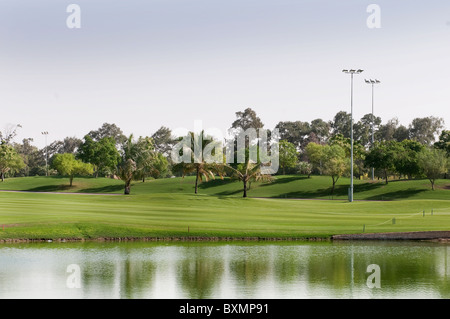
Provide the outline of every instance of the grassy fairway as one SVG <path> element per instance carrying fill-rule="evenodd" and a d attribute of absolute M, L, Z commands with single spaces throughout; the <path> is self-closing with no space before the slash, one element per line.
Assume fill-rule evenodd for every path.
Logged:
<path fill-rule="evenodd" d="M 251 183 L 251 190 L 247 193 L 251 197 L 321 199 L 347 199 L 347 192 L 350 182 L 349 178 L 342 178 L 338 181 L 334 194 L 331 194 L 331 178 L 327 176 L 316 176 L 308 177 L 295 175 L 276 176 L 274 181 L 270 183 Z M 390 181 L 387 186 L 382 180 L 377 182 L 355 180 L 354 196 L 355 200 L 393 200 L 416 199 L 439 199 L 450 200 L 450 180 L 436 180 L 436 190 L 432 192 L 429 180 L 422 180 L 400 180 Z M 62 192 L 101 193 L 122 194 L 124 186 L 123 181 L 106 178 L 74 178 L 73 187 L 69 187 L 69 178 L 53 177 L 24 177 L 22 178 L 11 178 L 0 184 L 0 190 L 16 190 L 36 192 Z M 144 183 L 138 181 L 134 182 L 131 190 L 132 195 L 155 194 L 192 194 L 194 190 L 194 177 L 172 178 L 156 180 L 149 180 Z M 217 196 L 242 197 L 242 183 L 236 181 L 216 179 L 205 183 L 201 183 L 199 187 L 199 194 L 204 194 Z"/>
<path fill-rule="evenodd" d="M 450 229 L 450 190 L 446 189 L 448 184 L 446 180 L 439 181 L 440 189 L 434 192 L 429 191 L 427 181 L 392 182 L 387 185 L 357 182 L 354 188 L 359 190 L 357 199 L 375 199 L 379 196 L 392 197 L 393 201 L 359 201 L 348 203 L 339 191 L 347 187 L 343 182 L 335 195 L 339 200 L 318 200 L 329 198 L 327 177 L 306 178 L 295 176 L 279 177 L 273 184 L 253 184 L 249 196 L 266 198 L 241 198 L 241 183 L 217 180 L 201 186 L 199 195 L 193 195 L 193 178 L 177 178 L 134 183 L 131 196 L 121 196 L 123 182 L 103 178 L 95 179 L 75 179 L 73 188 L 64 187 L 69 182 L 59 178 L 26 178 L 10 179 L 1 185 L 0 189 L 36 191 L 81 192 L 86 195 L 71 194 L 0 192 L 0 239 L 15 238 L 37 239 L 122 237 L 183 237 L 190 236 L 213 237 L 270 237 L 285 238 L 326 237 L 334 234 L 351 233 L 370 232 L 443 230 Z M 118 194 L 114 196 L 86 194 L 91 192 Z M 288 199 L 294 197 L 308 197 L 317 199 L 306 200 Z M 404 199 L 399 200 L 401 194 Z"/>

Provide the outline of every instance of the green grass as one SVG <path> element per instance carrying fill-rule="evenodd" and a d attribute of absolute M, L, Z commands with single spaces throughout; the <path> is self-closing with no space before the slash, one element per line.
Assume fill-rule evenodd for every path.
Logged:
<path fill-rule="evenodd" d="M 349 178 L 340 178 L 333 195 L 331 192 L 331 178 L 327 176 L 313 176 L 309 179 L 305 176 L 291 175 L 285 176 L 276 176 L 274 181 L 270 183 L 252 183 L 248 196 L 253 197 L 285 198 L 322 199 L 347 199 L 347 192 L 350 182 Z M 419 180 L 392 180 L 386 185 L 384 181 L 354 180 L 354 200 L 393 200 L 416 199 L 439 199 L 450 200 L 450 180 L 437 180 L 436 185 L 436 190 L 432 191 L 430 182 L 425 179 Z M 73 187 L 69 187 L 69 178 L 55 177 L 24 177 L 22 178 L 11 178 L 0 184 L 0 190 L 16 190 L 38 192 L 67 192 L 123 194 L 123 181 L 115 180 L 108 178 L 74 178 Z M 156 180 L 134 181 L 131 191 L 134 195 L 163 193 L 190 194 L 194 193 L 194 177 L 187 177 L 183 178 L 172 178 Z M 242 183 L 236 181 L 216 179 L 208 182 L 201 183 L 199 187 L 199 194 L 204 194 L 217 196 L 242 197 Z"/>
<path fill-rule="evenodd" d="M 119 180 L 115 180 L 110 178 L 79 178 L 75 177 L 73 181 L 73 186 L 69 187 L 69 178 L 53 176 L 49 177 L 37 176 L 33 177 L 9 178 L 0 184 L 0 190 L 12 190 L 36 192 L 71 192 L 94 193 L 123 193 L 123 182 Z"/>
<path fill-rule="evenodd" d="M 43 239 L 71 238 L 75 239 L 109 237 L 119 238 L 128 237 L 244 237 L 287 238 L 328 237 L 334 234 L 352 233 L 370 232 L 442 230 L 448 230 L 450 226 L 450 193 L 448 180 L 438 180 L 438 189 L 431 192 L 428 180 L 393 181 L 386 185 L 382 182 L 355 181 L 355 199 L 361 199 L 349 204 L 346 199 L 348 179 L 341 179 L 332 200 L 318 200 L 329 199 L 331 177 L 315 176 L 309 179 L 301 176 L 280 176 L 271 184 L 253 183 L 247 199 L 242 198 L 241 183 L 224 180 L 217 180 L 201 184 L 198 195 L 193 194 L 194 181 L 192 177 L 155 180 L 134 183 L 131 196 L 79 195 L 70 192 L 118 194 L 123 193 L 123 182 L 104 178 L 75 178 L 73 187 L 69 189 L 67 179 L 48 177 L 10 178 L 0 185 L 1 190 L 33 191 L 29 193 L 0 192 L 0 239 L 14 238 Z M 31 193 L 36 192 L 61 192 L 69 194 Z M 310 200 L 298 200 L 292 198 L 310 198 Z M 381 199 L 386 201 L 362 201 Z M 396 218 L 396 223 L 392 224 L 392 218 Z"/>

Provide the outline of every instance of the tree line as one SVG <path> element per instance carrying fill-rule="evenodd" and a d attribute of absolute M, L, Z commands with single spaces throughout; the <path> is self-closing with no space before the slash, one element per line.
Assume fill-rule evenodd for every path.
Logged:
<path fill-rule="evenodd" d="M 0 133 L 0 170 L 1 180 L 12 176 L 61 175 L 69 177 L 71 186 L 74 176 L 90 175 L 95 177 L 107 176 L 124 180 L 124 194 L 130 194 L 131 181 L 139 179 L 192 175 L 196 176 L 195 192 L 198 192 L 198 182 L 214 178 L 228 176 L 243 182 L 244 196 L 252 181 L 271 178 L 260 174 L 261 162 L 252 163 L 246 159 L 246 163 L 225 165 L 203 163 L 172 163 L 170 153 L 173 147 L 181 138 L 173 136 L 170 128 L 163 126 L 149 136 L 135 138 L 133 135 L 125 136 L 120 128 L 114 124 L 104 123 L 99 129 L 90 131 L 81 139 L 74 137 L 68 137 L 53 142 L 46 147 L 40 149 L 32 145 L 33 138 L 24 138 L 21 143 L 13 141 L 21 125 L 11 126 Z M 443 118 L 432 117 L 416 118 L 407 126 L 401 125 L 397 119 L 392 119 L 383 124 L 380 118 L 367 113 L 358 121 L 354 122 L 353 129 L 354 173 L 356 177 L 369 176 L 373 167 L 376 179 L 383 179 L 387 184 L 391 176 L 410 178 L 428 178 L 434 190 L 434 180 L 441 177 L 447 177 L 450 151 L 450 131 L 445 130 Z M 296 121 L 280 121 L 276 126 L 280 133 L 279 152 L 280 174 L 320 174 L 332 176 L 332 193 L 336 183 L 340 177 L 349 175 L 350 139 L 351 115 L 341 110 L 328 122 L 319 118 L 310 122 Z M 236 113 L 236 119 L 231 125 L 232 130 L 237 131 L 252 128 L 259 129 L 265 126 L 254 110 L 247 108 Z M 202 136 L 204 148 L 214 138 Z"/>

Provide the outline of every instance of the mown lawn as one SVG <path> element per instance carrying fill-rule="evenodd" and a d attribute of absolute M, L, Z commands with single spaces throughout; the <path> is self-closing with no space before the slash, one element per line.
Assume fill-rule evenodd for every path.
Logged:
<path fill-rule="evenodd" d="M 284 176 L 276 176 L 272 183 L 252 183 L 247 196 L 252 197 L 285 198 L 320 199 L 339 199 L 346 200 L 350 182 L 349 178 L 340 178 L 333 195 L 331 192 L 331 178 L 327 176 L 315 176 L 309 177 L 296 175 L 288 175 Z M 427 179 L 415 180 L 391 180 L 387 185 L 382 181 L 355 180 L 354 179 L 354 200 L 393 200 L 416 199 L 437 199 L 450 200 L 450 180 L 441 179 L 436 182 L 436 190 L 432 192 L 430 183 Z M 24 177 L 22 178 L 11 178 L 0 184 L 0 190 L 16 190 L 38 192 L 70 192 L 123 194 L 123 181 L 103 177 L 95 178 L 75 178 L 73 187 L 69 187 L 68 178 L 58 177 Z M 193 194 L 195 178 L 191 176 L 183 178 L 171 178 L 155 180 L 135 181 L 131 189 L 132 195 L 165 193 L 172 194 Z M 217 196 L 242 197 L 242 183 L 225 178 L 224 180 L 217 179 L 201 183 L 199 187 L 199 194 L 204 194 Z"/>
<path fill-rule="evenodd" d="M 334 234 L 368 232 L 450 230 L 450 197 L 446 179 L 438 182 L 440 189 L 433 192 L 425 180 L 390 182 L 387 186 L 382 183 L 355 182 L 355 199 L 377 199 L 377 196 L 391 197 L 392 201 L 356 201 L 350 204 L 346 199 L 346 195 L 336 192 L 333 200 L 324 200 L 331 197 L 327 194 L 329 178 L 316 176 L 310 179 L 299 176 L 278 177 L 272 184 L 253 184 L 249 193 L 253 198 L 241 198 L 241 183 L 218 180 L 202 184 L 197 195 L 193 194 L 193 177 L 136 182 L 133 186 L 131 196 L 121 195 L 123 182 L 104 178 L 75 178 L 73 188 L 60 186 L 69 182 L 64 179 L 46 177 L 7 179 L 0 189 L 35 191 L 80 192 L 87 194 L 20 193 L 0 192 L 0 239 L 12 238 L 47 239 L 67 238 L 80 239 L 94 239 L 104 237 L 186 237 L 190 236 L 211 237 L 242 237 L 287 238 L 328 237 Z M 339 191 L 348 186 L 343 178 Z M 92 193 L 108 193 L 111 195 L 92 195 Z M 292 199 L 310 197 L 307 200 Z"/>

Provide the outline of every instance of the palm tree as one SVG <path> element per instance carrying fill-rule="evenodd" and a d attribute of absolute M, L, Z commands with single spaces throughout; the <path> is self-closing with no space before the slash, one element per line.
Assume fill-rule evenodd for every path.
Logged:
<path fill-rule="evenodd" d="M 137 149 L 136 144 L 133 140 L 133 135 L 131 134 L 122 145 L 121 159 L 118 165 L 118 174 L 119 178 L 125 182 L 125 186 L 124 193 L 126 195 L 130 194 L 131 182 L 134 178 L 137 170 L 136 160 L 137 154 Z"/>
<path fill-rule="evenodd" d="M 199 193 L 198 192 L 198 184 L 199 180 L 201 181 L 206 180 L 204 181 L 209 181 L 209 179 L 215 179 L 214 174 L 209 164 L 205 163 L 206 162 L 202 162 L 200 163 L 183 163 L 182 167 L 183 177 L 184 179 L 184 176 L 191 173 L 195 173 L 196 178 L 195 181 L 195 194 Z"/>
<path fill-rule="evenodd" d="M 266 174 L 261 174 L 261 163 L 251 163 L 248 159 L 245 163 L 239 164 L 235 169 L 231 166 L 227 165 L 225 167 L 228 172 L 228 175 L 232 178 L 243 182 L 243 197 L 247 197 L 247 191 L 249 188 L 248 186 L 251 181 L 271 181 L 273 176 Z"/>
<path fill-rule="evenodd" d="M 131 181 L 134 179 L 136 170 L 137 170 L 136 162 L 130 158 L 129 158 L 119 163 L 118 170 L 118 174 L 121 180 L 122 179 L 125 183 L 125 188 L 124 192 L 125 196 L 130 194 L 131 185 Z"/>
<path fill-rule="evenodd" d="M 133 140 L 133 135 L 131 134 L 127 139 L 122 146 L 121 160 L 118 166 L 118 175 L 125 183 L 125 187 L 124 194 L 126 195 L 130 194 L 131 183 L 133 179 L 142 178 L 143 175 L 152 164 L 154 157 L 153 144 L 151 139 L 147 137 L 145 138 L 140 137 L 137 142 Z"/>
<path fill-rule="evenodd" d="M 204 131 L 201 131 L 199 135 L 196 135 L 192 132 L 188 132 L 191 143 L 190 147 L 191 151 L 191 161 L 187 163 L 186 162 L 182 162 L 178 164 L 174 165 L 174 170 L 178 170 L 182 172 L 182 177 L 194 173 L 196 177 L 195 182 L 195 194 L 199 193 L 198 192 L 198 187 L 199 181 L 208 181 L 211 179 L 215 179 L 215 174 L 216 174 L 223 178 L 224 173 L 221 167 L 224 165 L 220 163 L 207 163 L 201 155 L 201 160 L 195 159 L 194 161 L 195 151 L 195 141 L 201 141 L 201 154 L 203 154 L 203 151 L 208 144 L 212 142 L 212 138 L 204 135 Z"/>

